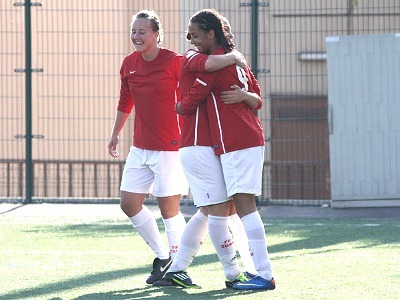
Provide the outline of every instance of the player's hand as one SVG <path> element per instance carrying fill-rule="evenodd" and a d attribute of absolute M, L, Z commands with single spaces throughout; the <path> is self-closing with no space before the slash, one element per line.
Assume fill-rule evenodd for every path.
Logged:
<path fill-rule="evenodd" d="M 242 102 L 245 100 L 245 95 L 244 91 L 242 91 L 240 87 L 236 85 L 232 85 L 234 86 L 231 86 L 232 90 L 226 91 L 221 92 L 221 97 L 222 101 L 226 104 L 234 104 Z"/>
<path fill-rule="evenodd" d="M 241 53 L 235 49 L 231 52 L 235 55 L 236 59 L 236 65 L 242 68 L 243 68 L 248 65 L 246 60 L 242 53 Z"/>
<path fill-rule="evenodd" d="M 176 103 L 175 108 L 176 113 L 181 114 L 182 116 L 183 112 L 183 111 L 181 107 L 181 102 L 177 102 L 179 103 Z"/>
<path fill-rule="evenodd" d="M 119 137 L 117 136 L 112 136 L 110 139 L 108 146 L 108 151 L 110 156 L 114 158 L 118 158 L 119 156 L 119 152 L 117 150 L 117 145 L 119 141 Z"/>

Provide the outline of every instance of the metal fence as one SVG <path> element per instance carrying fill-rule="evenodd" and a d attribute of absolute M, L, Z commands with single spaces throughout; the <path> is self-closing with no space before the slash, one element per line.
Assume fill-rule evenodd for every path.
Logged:
<path fill-rule="evenodd" d="M 116 160 L 108 157 L 107 144 L 114 117 L 119 91 L 119 69 L 122 58 L 132 50 L 129 37 L 130 16 L 140 9 L 154 9 L 161 17 L 165 30 L 166 38 L 163 46 L 182 53 L 190 46 L 184 38 L 188 20 L 195 11 L 207 7 L 217 9 L 231 21 L 237 47 L 247 58 L 262 87 L 264 105 L 259 115 L 264 125 L 267 141 L 262 195 L 258 203 L 317 205 L 329 202 L 330 196 L 329 147 L 327 113 L 326 36 L 400 32 L 400 3 L 396 0 L 325 0 L 317 1 L 295 0 L 251 1 L 155 0 L 151 1 L 109 0 L 45 0 L 40 2 L 4 0 L 0 2 L 0 33 L 2 42 L 0 46 L 0 142 L 0 200 L 5 201 L 23 201 L 28 198 L 37 201 L 113 201 L 118 198 L 120 176 L 131 140 L 133 121 L 126 125 L 120 140 L 121 158 Z"/>

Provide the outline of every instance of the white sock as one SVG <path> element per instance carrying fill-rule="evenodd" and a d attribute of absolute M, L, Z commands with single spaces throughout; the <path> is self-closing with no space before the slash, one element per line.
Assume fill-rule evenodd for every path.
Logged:
<path fill-rule="evenodd" d="M 153 214 L 147 207 L 143 206 L 141 211 L 133 217 L 129 218 L 132 223 L 134 228 L 136 229 L 138 233 L 142 238 L 149 246 L 151 248 L 158 258 L 163 259 L 167 259 L 169 256 L 169 249 L 165 244 L 162 238 L 155 219 Z"/>
<path fill-rule="evenodd" d="M 178 249 L 181 239 L 182 234 L 186 225 L 186 222 L 182 213 L 178 212 L 179 213 L 175 216 L 171 218 L 167 219 L 163 219 L 164 224 L 167 237 L 169 243 L 170 251 L 171 258 L 174 259 L 174 257 Z"/>
<path fill-rule="evenodd" d="M 256 275 L 257 273 L 255 269 L 252 257 L 249 249 L 248 240 L 244 226 L 240 218 L 237 214 L 233 214 L 228 217 L 229 227 L 232 233 L 235 244 L 240 254 L 241 261 L 243 262 L 244 269 L 248 272 Z"/>
<path fill-rule="evenodd" d="M 203 242 L 204 238 L 208 231 L 208 218 L 202 213 L 198 210 L 191 218 L 188 222 L 183 232 L 180 245 L 169 270 L 172 272 L 183 271 L 188 267 L 189 267 L 200 248 Z"/>
<path fill-rule="evenodd" d="M 228 227 L 228 217 L 222 217 L 218 216 L 208 215 L 208 225 L 210 238 L 213 244 L 218 256 L 224 270 L 225 275 L 228 280 L 234 280 L 241 272 L 236 255 L 233 239 Z"/>
<path fill-rule="evenodd" d="M 251 252 L 255 268 L 259 276 L 263 277 L 264 279 L 271 280 L 273 276 L 267 248 L 267 242 L 265 232 L 264 225 L 258 212 L 256 211 L 241 218 L 242 221 L 245 228 L 249 243 L 249 248 Z"/>

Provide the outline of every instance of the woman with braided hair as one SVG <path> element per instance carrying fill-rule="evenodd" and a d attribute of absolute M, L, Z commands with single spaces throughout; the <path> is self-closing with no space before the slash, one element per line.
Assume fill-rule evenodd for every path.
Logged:
<path fill-rule="evenodd" d="M 199 73 L 194 85 L 176 106 L 178 113 L 185 114 L 194 113 L 202 102 L 207 98 L 206 102 L 210 132 L 215 153 L 219 155 L 228 197 L 232 197 L 245 228 L 254 264 L 258 275 L 245 282 L 240 281 L 233 284 L 233 289 L 250 290 L 273 290 L 275 286 L 268 254 L 264 226 L 256 207 L 255 196 L 261 194 L 262 174 L 264 159 L 265 140 L 261 124 L 251 108 L 243 102 L 224 102 L 222 93 L 235 85 L 244 90 L 258 94 L 260 100 L 260 89 L 254 81 L 247 66 L 244 68 L 232 65 L 218 71 L 210 73 Z M 202 10 L 193 16 L 189 23 L 188 32 L 191 37 L 191 43 L 196 46 L 199 51 L 206 54 L 219 54 L 231 51 L 233 46 L 226 37 L 222 29 L 221 19 L 211 10 Z M 225 271 L 227 278 L 237 270 L 234 264 L 235 258 L 229 242 L 230 238 L 227 227 L 226 202 L 209 207 L 208 221 L 210 236 Z M 258 105 L 256 109 L 261 107 L 261 100 Z M 187 168 L 183 159 L 183 167 Z"/>

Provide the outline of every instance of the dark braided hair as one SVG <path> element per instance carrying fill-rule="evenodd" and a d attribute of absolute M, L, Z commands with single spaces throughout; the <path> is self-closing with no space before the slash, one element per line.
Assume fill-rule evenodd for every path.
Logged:
<path fill-rule="evenodd" d="M 210 30 L 214 30 L 217 41 L 223 48 L 225 53 L 226 53 L 234 49 L 234 44 L 227 39 L 224 32 L 223 27 L 223 23 L 219 13 L 212 9 L 204 9 L 195 13 L 190 19 L 189 23 L 196 23 L 200 29 L 202 31 L 206 32 L 210 32 Z M 190 35 L 188 34 L 186 39 L 190 40 Z"/>

